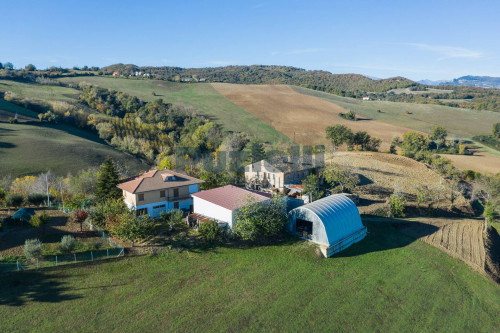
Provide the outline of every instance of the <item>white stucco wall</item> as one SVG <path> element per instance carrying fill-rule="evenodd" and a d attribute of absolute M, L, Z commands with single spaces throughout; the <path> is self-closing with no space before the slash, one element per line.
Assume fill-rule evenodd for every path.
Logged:
<path fill-rule="evenodd" d="M 195 213 L 224 222 L 227 222 L 229 227 L 232 228 L 233 218 L 233 211 L 217 205 L 203 199 L 197 197 L 193 197 L 193 209 Z"/>

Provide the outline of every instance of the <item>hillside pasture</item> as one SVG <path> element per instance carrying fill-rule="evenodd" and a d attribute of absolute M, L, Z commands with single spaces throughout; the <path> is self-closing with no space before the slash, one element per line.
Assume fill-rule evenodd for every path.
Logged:
<path fill-rule="evenodd" d="M 167 81 L 157 80 L 141 80 L 120 78 L 104 77 L 69 77 L 60 79 L 61 82 L 70 83 L 74 83 L 85 82 L 94 85 L 113 90 L 120 91 L 136 96 L 145 101 L 150 101 L 160 98 L 166 102 L 193 108 L 197 110 L 202 114 L 212 119 L 221 125 L 225 131 L 230 131 L 243 132 L 256 137 L 263 141 L 278 144 L 291 141 L 286 136 L 248 112 L 225 98 L 209 84 L 205 83 L 175 83 Z"/>
<path fill-rule="evenodd" d="M 367 238 L 330 259 L 317 259 L 311 245 L 303 241 L 292 239 L 273 245 L 241 248 L 221 247 L 204 250 L 172 252 L 156 256 L 129 257 L 118 260 L 61 268 L 5 274 L 2 282 L 5 288 L 0 289 L 0 320 L 5 331 L 31 331 L 34 326 L 41 331 L 75 330 L 82 331 L 121 331 L 126 332 L 149 331 L 205 331 L 210 332 L 241 331 L 383 331 L 497 331 L 500 326 L 500 289 L 495 284 L 460 261 L 400 231 L 392 224 L 367 222 L 369 233 Z"/>
<path fill-rule="evenodd" d="M 7 80 L 0 80 L 0 91 L 6 92 L 10 91 L 19 95 L 30 99 L 46 101 L 59 101 L 72 102 L 78 99 L 79 91 L 75 89 L 65 87 L 49 85 L 33 84 Z"/>
<path fill-rule="evenodd" d="M 122 153 L 109 146 L 95 134 L 66 125 L 16 124 L 0 123 L 0 174 L 6 175 L 19 176 L 44 172 L 49 169 L 59 175 L 66 176 L 68 172 L 75 173 L 79 170 L 98 165 L 108 156 L 121 165 L 126 165 L 131 171 L 147 170 L 148 166 L 142 163 L 136 158 L 130 155 Z"/>
<path fill-rule="evenodd" d="M 346 113 L 346 109 L 338 105 L 319 98 L 298 93 L 289 86 L 283 85 L 241 85 L 221 83 L 212 83 L 213 87 L 228 99 L 271 126 L 280 131 L 296 142 L 305 145 L 314 145 L 327 143 L 325 131 L 326 127 L 341 123 L 355 131 L 365 131 L 375 137 L 382 139 L 384 148 L 388 148 L 394 136 L 400 135 L 410 130 L 410 129 L 369 119 L 361 119 L 357 121 L 350 121 L 339 117 L 339 113 Z"/>

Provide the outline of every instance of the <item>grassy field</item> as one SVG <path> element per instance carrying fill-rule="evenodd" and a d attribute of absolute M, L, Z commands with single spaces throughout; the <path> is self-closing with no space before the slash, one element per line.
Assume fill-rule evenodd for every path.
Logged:
<path fill-rule="evenodd" d="M 32 117 L 38 119 L 38 113 L 35 112 L 22 107 L 12 103 L 6 101 L 2 99 L 0 99 L 0 111 L 2 110 L 14 113 L 18 113 L 19 115 L 23 115 L 28 117 Z"/>
<path fill-rule="evenodd" d="M 217 122 L 222 125 L 225 130 L 243 132 L 259 138 L 264 141 L 274 143 L 282 143 L 291 141 L 284 134 L 271 127 L 225 98 L 220 94 L 209 84 L 195 83 L 196 84 L 178 83 L 174 83 L 166 81 L 154 80 L 137 80 L 120 78 L 102 77 L 68 77 L 68 78 L 59 79 L 64 82 L 84 82 L 110 89 L 125 92 L 129 94 L 134 95 L 145 101 L 149 101 L 160 98 L 169 103 L 178 104 L 197 109 L 203 114 L 213 119 Z M 151 95 L 154 90 L 156 96 Z"/>
<path fill-rule="evenodd" d="M 333 258 L 317 260 L 310 247 L 300 241 L 290 240 L 278 245 L 240 249 L 230 248 L 177 252 L 151 257 L 133 257 L 111 262 L 47 270 L 4 274 L 0 291 L 0 320 L 4 331 L 115 331 L 126 332 L 151 331 L 375 331 L 498 331 L 500 327 L 500 291 L 499 287 L 458 260 L 450 257 L 437 249 L 400 233 L 391 225 L 367 224 L 370 232 L 366 239 Z"/>
<path fill-rule="evenodd" d="M 57 86 L 33 84 L 19 82 L 8 80 L 0 80 L 0 91 L 10 91 L 23 96 L 26 97 L 39 100 L 52 101 L 65 101 L 69 102 L 74 101 L 78 98 L 79 91 L 75 89 Z"/>
<path fill-rule="evenodd" d="M 489 134 L 493 123 L 500 122 L 500 112 L 483 111 L 455 108 L 444 106 L 426 104 L 406 103 L 382 101 L 362 101 L 357 99 L 342 97 L 335 95 L 300 87 L 293 87 L 296 91 L 306 95 L 318 97 L 334 103 L 355 112 L 361 116 L 387 123 L 429 133 L 432 127 L 436 125 L 444 126 L 448 131 L 450 135 L 459 138 L 471 138 L 476 135 L 483 134 Z M 406 114 L 407 111 L 412 114 Z M 380 114 L 378 110 L 382 111 Z"/>
<path fill-rule="evenodd" d="M 36 125 L 0 123 L 0 174 L 9 174 L 16 176 L 45 172 L 49 169 L 60 175 L 65 175 L 69 172 L 74 173 L 79 170 L 92 166 L 98 166 L 108 156 L 112 157 L 117 163 L 126 164 L 133 172 L 149 168 L 136 158 L 118 151 L 108 146 L 94 134 L 66 125 Z"/>

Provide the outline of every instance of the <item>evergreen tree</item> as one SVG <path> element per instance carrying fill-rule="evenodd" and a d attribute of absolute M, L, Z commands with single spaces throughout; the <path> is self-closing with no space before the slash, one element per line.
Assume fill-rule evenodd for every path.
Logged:
<path fill-rule="evenodd" d="M 120 189 L 117 186 L 119 182 L 119 177 L 118 172 L 112 160 L 108 156 L 102 164 L 101 164 L 97 182 L 95 194 L 98 201 L 103 201 L 109 199 L 116 199 L 120 198 L 122 194 Z"/>
<path fill-rule="evenodd" d="M 247 146 L 249 153 L 249 159 L 251 163 L 254 163 L 262 160 L 266 158 L 266 155 L 265 150 L 263 144 L 256 140 L 251 140 L 247 145 Z"/>

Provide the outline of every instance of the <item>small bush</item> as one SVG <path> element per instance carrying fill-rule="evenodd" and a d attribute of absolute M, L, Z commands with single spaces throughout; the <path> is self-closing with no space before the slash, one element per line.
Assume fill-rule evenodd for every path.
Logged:
<path fill-rule="evenodd" d="M 61 240 L 60 244 L 59 245 L 59 249 L 64 253 L 71 253 L 74 249 L 76 244 L 76 240 L 73 236 L 69 235 L 64 235 Z"/>
<path fill-rule="evenodd" d="M 393 217 L 405 217 L 405 212 L 404 214 L 406 204 L 406 200 L 403 196 L 395 194 L 392 194 L 390 198 L 390 216 Z"/>
<path fill-rule="evenodd" d="M 29 221 L 30 225 L 36 228 L 40 227 L 50 221 L 50 216 L 48 216 L 45 212 L 40 215 L 33 215 Z"/>
<path fill-rule="evenodd" d="M 23 195 L 18 193 L 9 193 L 6 198 L 6 206 L 9 207 L 19 207 L 23 204 L 24 200 L 25 199 Z"/>
<path fill-rule="evenodd" d="M 43 250 L 43 246 L 42 242 L 38 239 L 29 239 L 25 241 L 24 249 L 23 250 L 24 256 L 28 259 L 32 259 L 37 258 L 41 256 Z"/>
<path fill-rule="evenodd" d="M 217 242 L 222 239 L 223 235 L 223 233 L 221 229 L 215 220 L 213 220 L 201 224 L 198 230 L 201 236 L 208 242 L 213 243 Z"/>

